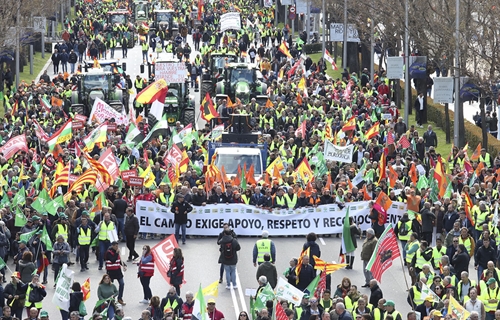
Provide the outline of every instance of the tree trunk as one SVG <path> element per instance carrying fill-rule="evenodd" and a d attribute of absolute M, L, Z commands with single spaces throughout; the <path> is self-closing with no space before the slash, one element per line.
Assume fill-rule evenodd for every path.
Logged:
<path fill-rule="evenodd" d="M 449 144 L 451 143 L 451 138 L 450 125 L 449 106 L 447 102 L 444 106 L 445 118 L 445 129 L 446 139 L 446 143 Z"/>
<path fill-rule="evenodd" d="M 354 72 L 359 75 L 360 71 L 358 45 L 356 42 L 348 42 L 347 47 L 347 66 L 348 68 L 350 73 Z"/>

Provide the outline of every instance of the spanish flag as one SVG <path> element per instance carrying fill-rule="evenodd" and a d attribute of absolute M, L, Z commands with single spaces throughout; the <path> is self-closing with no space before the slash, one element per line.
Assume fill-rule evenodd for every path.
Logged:
<path fill-rule="evenodd" d="M 137 102 L 143 104 L 150 104 L 156 100 L 159 100 L 159 97 L 166 95 L 168 91 L 168 87 L 166 81 L 163 79 L 159 79 L 154 82 L 141 91 L 137 96 L 136 99 Z"/>
<path fill-rule="evenodd" d="M 355 130 L 356 128 L 356 119 L 355 117 L 351 117 L 344 125 L 342 128 L 342 131 L 346 132 L 347 131 Z"/>
<path fill-rule="evenodd" d="M 284 43 L 283 41 L 279 47 L 279 51 L 283 53 L 283 54 L 289 58 L 293 58 L 292 57 L 287 46 L 285 42 Z"/>
<path fill-rule="evenodd" d="M 211 98 L 208 92 L 207 92 L 205 97 L 202 102 L 200 106 L 201 118 L 208 122 L 209 121 L 214 118 L 220 117 L 214 106 Z"/>
<path fill-rule="evenodd" d="M 367 132 L 365 135 L 366 139 L 370 139 L 378 135 L 379 133 L 379 122 L 376 122 Z"/>

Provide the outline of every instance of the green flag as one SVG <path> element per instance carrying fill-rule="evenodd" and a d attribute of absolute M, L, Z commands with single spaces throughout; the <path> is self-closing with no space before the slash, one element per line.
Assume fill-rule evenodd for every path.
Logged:
<path fill-rule="evenodd" d="M 428 188 L 428 181 L 425 175 L 420 175 L 419 179 L 417 183 L 417 189 L 420 190 L 424 188 Z"/>
<path fill-rule="evenodd" d="M 433 202 L 438 201 L 439 188 L 437 183 L 436 179 L 431 179 L 429 187 L 431 188 L 430 198 Z M 429 176 L 433 177 L 433 173 L 430 173 Z"/>
<path fill-rule="evenodd" d="M 374 180 L 374 171 L 375 170 L 371 169 L 365 174 L 365 180 L 367 184 L 369 184 L 373 182 Z"/>
<path fill-rule="evenodd" d="M 254 305 L 255 310 L 262 310 L 260 309 L 266 308 L 266 302 L 270 300 L 274 300 L 275 299 L 275 295 L 273 290 L 269 283 L 267 283 L 265 287 L 260 292 L 256 297 Z"/>
<path fill-rule="evenodd" d="M 325 159 L 324 161 L 324 156 L 322 152 L 319 152 L 316 154 L 317 160 L 315 164 L 315 169 L 314 176 L 317 177 L 321 177 L 328 173 L 328 169 Z"/>
<path fill-rule="evenodd" d="M 160 184 L 160 185 L 165 184 L 169 185 L 170 186 L 171 186 L 171 182 L 168 175 L 168 172 L 166 172 Z"/>
<path fill-rule="evenodd" d="M 27 244 L 32 237 L 37 231 L 37 229 L 34 230 L 30 232 L 26 233 L 20 235 L 20 241 L 25 241 Z"/>
<path fill-rule="evenodd" d="M 195 318 L 199 320 L 205 320 L 208 318 L 207 315 L 205 298 L 203 294 L 203 290 L 200 283 L 199 289 L 195 297 L 195 301 L 193 306 L 192 315 Z"/>
<path fill-rule="evenodd" d="M 16 194 L 12 199 L 12 205 L 15 206 L 20 205 L 24 205 L 26 201 L 26 195 L 24 187 L 24 185 Z"/>
<path fill-rule="evenodd" d="M 473 173 L 469 183 L 469 187 L 471 187 L 475 184 L 476 180 L 476 175 Z"/>
<path fill-rule="evenodd" d="M 375 110 L 373 110 L 371 115 L 370 120 L 374 123 L 378 121 L 378 120 Z"/>
<path fill-rule="evenodd" d="M 246 170 L 243 170 L 241 173 L 241 177 L 240 179 L 241 183 L 240 184 L 243 190 L 246 190 L 247 188 L 247 183 L 245 173 L 246 175 Z M 246 169 L 246 165 L 245 168 Z"/>
<path fill-rule="evenodd" d="M 309 294 L 309 296 L 312 296 L 315 292 L 317 287 L 320 280 L 320 274 L 318 274 L 311 282 L 306 288 L 304 291 L 304 292 Z"/>
<path fill-rule="evenodd" d="M 45 207 L 51 200 L 51 199 L 47 191 L 48 190 L 43 189 L 39 194 L 35 201 L 33 202 L 31 206 L 37 211 L 40 212 L 40 213 L 45 211 Z"/>
<path fill-rule="evenodd" d="M 45 208 L 49 214 L 54 215 L 52 216 L 56 215 L 58 208 L 63 207 L 65 206 L 63 197 L 64 196 L 60 195 L 46 205 Z"/>
<path fill-rule="evenodd" d="M 123 180 L 120 178 L 119 178 L 115 181 L 114 186 L 115 184 L 118 188 L 119 191 L 120 189 L 120 192 L 123 187 Z"/>
<path fill-rule="evenodd" d="M 121 171 L 125 171 L 130 169 L 129 162 L 128 163 L 128 158 L 125 158 L 120 165 L 119 170 Z"/>
<path fill-rule="evenodd" d="M 342 246 L 341 246 L 343 255 L 344 254 L 354 252 L 355 250 L 356 249 L 352 240 L 351 234 L 351 230 L 349 220 L 349 207 L 347 207 L 346 214 L 344 218 L 343 224 L 342 241 Z"/>
<path fill-rule="evenodd" d="M 8 206 L 10 204 L 9 199 L 6 192 L 5 194 L 4 192 L 4 194 L 0 202 L 0 205 L 4 206 Z"/>
<path fill-rule="evenodd" d="M 4 260 L 0 257 L 0 270 L 4 268 L 5 266 L 6 268 L 6 264 Z"/>
<path fill-rule="evenodd" d="M 41 241 L 45 244 L 48 251 L 52 251 L 52 242 L 49 236 L 47 231 L 46 226 L 44 226 L 41 238 Z"/>
<path fill-rule="evenodd" d="M 408 213 L 408 217 L 410 220 L 414 220 L 415 219 L 420 220 L 419 215 L 420 217 L 420 213 L 410 210 L 408 210 L 407 213 Z"/>
<path fill-rule="evenodd" d="M 19 208 L 20 207 L 16 207 L 15 216 L 15 227 L 23 227 L 27 223 L 27 219 L 25 215 Z"/>

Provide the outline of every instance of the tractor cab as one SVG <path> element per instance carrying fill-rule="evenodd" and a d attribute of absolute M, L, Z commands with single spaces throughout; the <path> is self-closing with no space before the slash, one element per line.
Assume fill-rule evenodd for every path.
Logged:
<path fill-rule="evenodd" d="M 153 22 L 152 29 L 159 30 L 161 29 L 169 31 L 172 36 L 176 35 L 179 29 L 178 23 L 174 19 L 175 14 L 175 10 L 154 10 L 153 15 Z"/>
<path fill-rule="evenodd" d="M 133 16 L 135 21 L 148 21 L 149 18 L 150 4 L 148 1 L 137 1 L 133 2 Z"/>
<path fill-rule="evenodd" d="M 216 94 L 221 95 L 229 96 L 232 101 L 240 100 L 244 104 L 250 103 L 250 99 L 266 93 L 267 87 L 263 80 L 262 75 L 255 65 L 244 63 L 230 63 L 226 65 L 225 70 L 224 81 L 217 83 Z"/>

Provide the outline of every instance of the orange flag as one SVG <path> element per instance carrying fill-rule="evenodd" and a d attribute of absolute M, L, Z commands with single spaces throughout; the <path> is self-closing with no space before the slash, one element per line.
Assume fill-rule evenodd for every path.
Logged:
<path fill-rule="evenodd" d="M 394 187 L 396 182 L 398 178 L 398 174 L 395 171 L 392 166 L 389 166 L 389 170 L 388 175 L 391 188 L 393 188 Z"/>
<path fill-rule="evenodd" d="M 273 168 L 273 178 L 276 178 L 279 184 L 280 182 L 281 184 L 281 175 L 279 171 L 278 166 L 275 165 Z"/>
<path fill-rule="evenodd" d="M 377 205 L 378 204 L 387 212 L 390 207 L 391 207 L 392 203 L 392 202 L 385 192 L 381 191 L 380 192 L 376 200 Z"/>
<path fill-rule="evenodd" d="M 229 96 L 227 96 L 227 106 L 228 108 L 232 108 L 234 105 Z"/>
<path fill-rule="evenodd" d="M 332 182 L 331 175 L 332 174 L 328 173 L 326 184 L 326 188 L 330 189 L 329 190 L 329 191 L 333 191 L 331 189 Z"/>
<path fill-rule="evenodd" d="M 254 170 L 254 165 L 252 164 L 249 169 L 246 173 L 245 177 L 246 177 L 247 184 L 257 184 L 257 183 L 254 176 L 255 175 Z"/>
<path fill-rule="evenodd" d="M 386 157 L 385 152 L 382 152 L 379 163 L 379 168 L 378 166 L 379 172 L 379 177 L 378 184 L 380 184 L 381 180 L 385 177 L 386 173 Z"/>
<path fill-rule="evenodd" d="M 475 161 L 479 160 L 481 148 L 482 148 L 481 143 L 479 143 L 470 158 L 471 161 Z"/>
<path fill-rule="evenodd" d="M 224 183 L 229 182 L 230 180 L 227 176 L 224 165 L 222 165 L 221 168 L 221 176 Z"/>
<path fill-rule="evenodd" d="M 370 197 L 366 188 L 366 184 L 364 184 L 361 191 L 363 192 L 363 200 L 365 201 L 372 200 L 372 198 Z"/>
<path fill-rule="evenodd" d="M 475 172 L 476 176 L 479 176 L 480 175 L 483 168 L 485 168 L 485 166 L 484 162 L 479 162 L 476 168 Z"/>
<path fill-rule="evenodd" d="M 265 108 L 274 108 L 274 105 L 270 99 L 267 99 L 265 106 Z"/>
<path fill-rule="evenodd" d="M 417 183 L 418 179 L 418 177 L 416 169 L 415 163 L 412 163 L 412 165 L 409 171 L 409 175 L 411 179 L 411 181 L 415 184 Z"/>
<path fill-rule="evenodd" d="M 240 180 L 241 174 L 241 167 L 242 166 L 238 165 L 238 174 L 234 177 L 232 179 L 233 183 L 231 184 L 234 186 L 240 186 L 241 182 Z"/>
<path fill-rule="evenodd" d="M 299 105 L 302 105 L 303 103 L 302 97 L 298 92 L 297 95 L 296 100 Z"/>
<path fill-rule="evenodd" d="M 270 178 L 270 177 L 269 173 L 265 172 L 264 174 L 264 178 L 265 184 L 270 185 L 271 185 Z"/>

